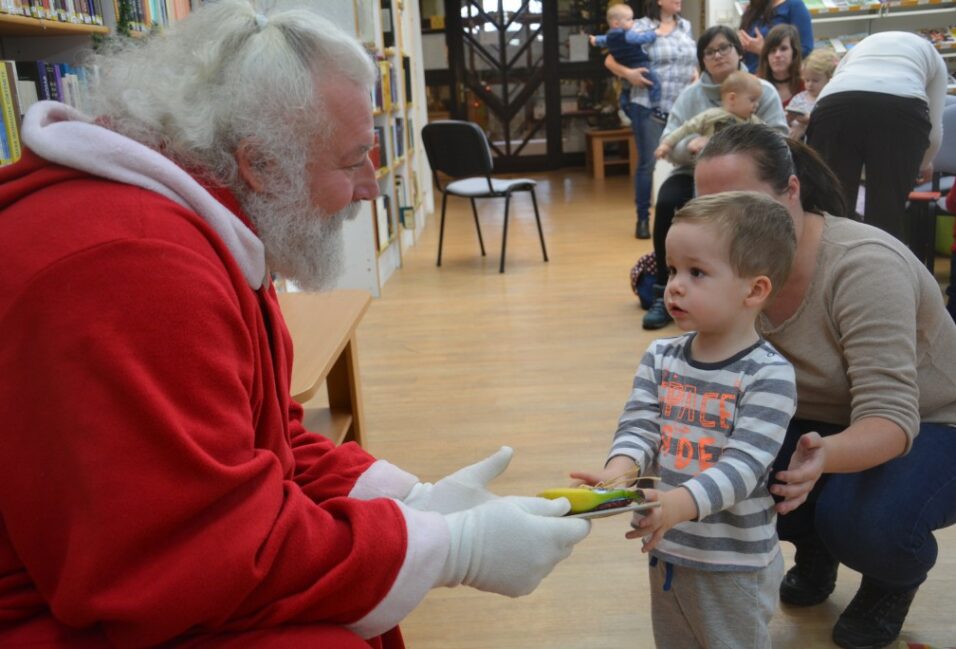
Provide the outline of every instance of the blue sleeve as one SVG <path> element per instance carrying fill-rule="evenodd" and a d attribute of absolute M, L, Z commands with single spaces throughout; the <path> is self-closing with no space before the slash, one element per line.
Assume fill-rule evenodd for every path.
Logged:
<path fill-rule="evenodd" d="M 653 29 L 647 30 L 633 30 L 633 29 L 626 32 L 625 39 L 628 44 L 637 45 L 643 45 L 653 43 L 656 39 L 657 35 Z"/>
<path fill-rule="evenodd" d="M 805 59 L 814 47 L 814 39 L 811 18 L 810 14 L 803 0 L 789 0 L 790 18 L 790 22 L 797 30 L 800 37 L 802 49 L 802 57 Z"/>
<path fill-rule="evenodd" d="M 606 35 L 595 35 L 595 45 L 598 47 L 606 47 L 607 37 Z"/>

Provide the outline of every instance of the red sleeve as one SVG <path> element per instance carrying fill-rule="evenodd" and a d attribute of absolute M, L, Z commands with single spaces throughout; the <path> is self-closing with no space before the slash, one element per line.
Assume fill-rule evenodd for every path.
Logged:
<path fill-rule="evenodd" d="M 76 628 L 99 624 L 117 646 L 155 644 L 191 629 L 240 629 L 299 622 L 349 623 L 363 617 L 387 594 L 404 560 L 407 535 L 400 509 L 390 500 L 329 499 L 317 504 L 298 484 L 282 455 L 289 456 L 288 411 L 274 418 L 278 425 L 261 424 L 274 397 L 263 389 L 260 365 L 268 342 L 256 334 L 257 304 L 238 295 L 220 262 L 211 255 L 164 241 L 106 243 L 73 255 L 35 275 L 0 317 L 0 417 L 4 430 L 0 443 L 0 507 L 10 541 L 55 618 Z M 292 425 L 298 458 L 319 450 L 333 465 L 335 456 L 318 440 L 303 444 L 303 432 Z M 317 477 L 306 482 L 314 495 L 326 491 Z M 356 452 L 356 466 L 368 461 Z"/>
<path fill-rule="evenodd" d="M 306 430 L 302 424 L 302 406 L 292 400 L 290 407 L 289 423 L 291 444 L 295 457 L 295 481 L 305 494 L 317 502 L 333 497 L 349 495 L 357 479 L 375 462 L 375 458 L 353 442 L 337 446 L 324 436 Z"/>
<path fill-rule="evenodd" d="M 948 212 L 956 213 L 956 183 L 955 181 L 949 192 L 946 199 L 946 208 Z"/>

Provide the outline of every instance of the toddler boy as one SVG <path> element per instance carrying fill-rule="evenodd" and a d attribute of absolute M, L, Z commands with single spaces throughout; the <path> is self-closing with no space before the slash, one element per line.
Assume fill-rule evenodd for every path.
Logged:
<path fill-rule="evenodd" d="M 666 239 L 669 278 L 665 293 L 666 307 L 685 334 L 653 342 L 643 356 L 603 470 L 596 473 L 572 473 L 573 478 L 592 485 L 638 469 L 640 475 L 659 475 L 660 489 L 644 489 L 646 498 L 662 506 L 634 516 L 627 538 L 644 538 L 643 551 L 651 553 L 650 571 L 652 618 L 656 647 L 681 649 L 694 646 L 770 647 L 769 623 L 776 607 L 783 569 L 773 500 L 767 488 L 768 476 L 797 403 L 793 365 L 757 334 L 754 321 L 789 273 L 796 245 L 793 221 L 787 209 L 766 195 L 752 192 L 729 192 L 692 199 L 675 217 Z"/>

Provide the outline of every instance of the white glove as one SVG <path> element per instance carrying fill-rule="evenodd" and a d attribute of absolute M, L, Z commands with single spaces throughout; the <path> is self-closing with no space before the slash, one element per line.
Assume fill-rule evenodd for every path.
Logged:
<path fill-rule="evenodd" d="M 465 511 L 445 515 L 450 531 L 450 551 L 437 585 L 450 586 L 465 584 L 480 590 L 516 597 L 531 593 L 556 564 L 571 555 L 572 547 L 590 532 L 590 521 L 578 519 L 559 518 L 570 510 L 570 503 L 564 498 L 553 500 L 538 498 L 507 498 L 494 500 Z"/>
<path fill-rule="evenodd" d="M 406 505 L 421 511 L 432 511 L 445 514 L 466 510 L 498 497 L 487 489 L 487 484 L 504 472 L 511 460 L 514 451 L 510 447 L 504 446 L 495 453 L 481 461 L 463 468 L 433 484 L 420 482 L 414 485 L 403 501 Z"/>

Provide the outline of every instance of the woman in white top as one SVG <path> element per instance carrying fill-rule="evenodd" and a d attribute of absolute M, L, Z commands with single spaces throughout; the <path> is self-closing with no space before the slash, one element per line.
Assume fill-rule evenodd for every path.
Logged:
<path fill-rule="evenodd" d="M 807 143 L 816 149 L 840 180 L 848 203 L 852 208 L 856 203 L 863 166 L 867 177 L 864 221 L 899 238 L 903 233 L 903 215 L 908 194 L 916 183 L 928 180 L 932 173 L 932 160 L 940 146 L 942 135 L 942 113 L 945 102 L 947 71 L 941 56 L 928 40 L 907 32 L 881 32 L 865 38 L 844 57 L 830 82 L 821 93 L 808 127 Z"/>

